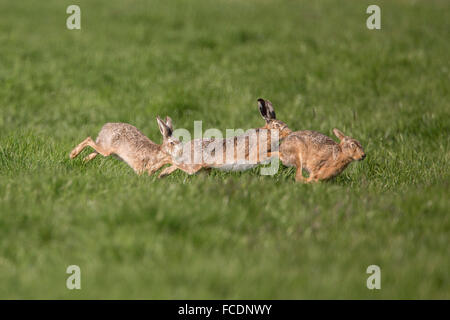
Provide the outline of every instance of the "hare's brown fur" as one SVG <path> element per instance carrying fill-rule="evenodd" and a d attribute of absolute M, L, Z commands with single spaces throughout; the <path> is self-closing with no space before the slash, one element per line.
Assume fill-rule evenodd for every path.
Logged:
<path fill-rule="evenodd" d="M 341 131 L 334 129 L 333 131 L 340 140 L 339 144 L 329 137 L 318 132 L 306 130 L 293 132 L 280 144 L 280 159 L 284 165 L 297 167 L 296 176 L 296 181 L 307 182 L 313 182 L 330 179 L 341 173 L 352 161 L 364 159 L 366 155 L 359 141 L 346 136 Z M 305 169 L 309 174 L 308 178 L 303 177 L 301 169 Z"/>
<path fill-rule="evenodd" d="M 69 153 L 71 159 L 75 158 L 82 150 L 88 146 L 92 147 L 95 151 L 86 157 L 84 161 L 89 161 L 93 159 L 99 154 L 106 157 L 112 155 L 124 161 L 138 174 L 147 171 L 150 175 L 166 164 L 170 163 L 171 158 L 167 153 L 162 150 L 162 146 L 155 143 L 148 138 L 134 126 L 126 123 L 107 123 L 101 129 L 95 142 L 89 136 Z"/>

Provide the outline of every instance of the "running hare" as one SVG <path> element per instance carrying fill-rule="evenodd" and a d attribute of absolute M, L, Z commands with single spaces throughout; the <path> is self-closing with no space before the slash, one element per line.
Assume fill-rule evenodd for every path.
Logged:
<path fill-rule="evenodd" d="M 167 175 L 178 169 L 180 169 L 190 174 L 192 174 L 203 168 L 216 168 L 226 171 L 244 171 L 268 161 L 273 157 L 278 156 L 278 152 L 272 149 L 272 145 L 278 149 L 279 140 L 285 138 L 292 132 L 284 122 L 276 119 L 276 115 L 271 102 L 263 99 L 258 99 L 258 106 L 261 114 L 266 123 L 264 127 L 255 129 L 250 129 L 241 135 L 223 139 L 195 139 L 181 145 L 183 150 L 178 154 L 172 153 L 173 165 L 164 169 L 161 173 L 160 177 Z"/>
<path fill-rule="evenodd" d="M 146 171 L 150 175 L 166 164 L 170 163 L 171 158 L 167 152 L 172 152 L 172 149 L 176 148 L 177 144 L 170 139 L 164 139 L 163 144 L 159 145 L 155 143 L 148 138 L 135 127 L 126 123 L 107 123 L 101 129 L 95 142 L 89 137 L 79 144 L 70 154 L 71 159 L 75 158 L 82 150 L 88 146 L 92 147 L 95 151 L 86 157 L 85 161 L 93 160 L 99 154 L 105 157 L 112 155 L 126 162 L 137 174 L 141 174 Z M 165 126 L 168 131 L 172 132 L 172 120 L 166 116 Z"/>
<path fill-rule="evenodd" d="M 317 132 L 308 130 L 293 132 L 280 144 L 280 159 L 284 165 L 297 167 L 296 176 L 296 181 L 307 182 L 315 182 L 319 180 L 326 180 L 334 177 L 341 173 L 351 162 L 357 160 L 359 161 L 364 159 L 366 155 L 359 141 L 345 135 L 337 129 L 333 129 L 333 132 L 340 141 L 339 144 L 327 136 Z M 302 174 L 302 168 L 309 172 L 309 178 L 306 179 Z"/>

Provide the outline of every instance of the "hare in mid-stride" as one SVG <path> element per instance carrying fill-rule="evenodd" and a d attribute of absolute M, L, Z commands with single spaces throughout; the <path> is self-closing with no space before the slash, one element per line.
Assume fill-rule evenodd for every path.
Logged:
<path fill-rule="evenodd" d="M 94 152 L 88 155 L 84 160 L 89 161 L 93 159 L 99 154 L 105 157 L 112 155 L 127 163 L 137 174 L 141 174 L 146 171 L 150 175 L 166 164 L 171 163 L 171 158 L 168 153 L 173 151 L 178 146 L 170 139 L 164 139 L 162 145 L 158 145 L 148 138 L 135 127 L 126 123 L 107 123 L 101 129 L 95 142 L 89 136 L 70 152 L 70 159 L 75 158 L 85 148 L 89 146 L 93 148 Z M 173 131 L 171 117 L 166 117 L 165 126 L 169 132 Z"/>
<path fill-rule="evenodd" d="M 247 130 L 244 134 L 224 139 L 195 139 L 182 144 L 182 152 L 178 154 L 172 153 L 173 160 L 173 164 L 162 171 L 159 177 L 171 174 L 175 170 L 180 169 L 190 174 L 192 174 L 203 168 L 215 168 L 225 171 L 244 171 L 271 160 L 272 157 L 278 157 L 278 152 L 271 148 L 275 145 L 278 150 L 279 141 L 286 137 L 292 132 L 286 124 L 276 118 L 275 112 L 271 102 L 263 99 L 257 100 L 259 110 L 261 115 L 266 122 L 265 127 Z M 160 122 L 160 127 L 165 125 Z M 173 150 L 178 152 L 181 150 Z"/>
<path fill-rule="evenodd" d="M 281 161 L 284 165 L 296 167 L 296 181 L 305 182 L 313 182 L 330 179 L 338 175 L 353 161 L 359 161 L 364 159 L 366 155 L 359 141 L 344 135 L 339 129 L 333 129 L 333 132 L 340 141 L 339 144 L 329 137 L 318 132 L 308 130 L 293 132 L 281 143 L 279 152 Z M 308 178 L 303 177 L 301 169 L 305 169 L 309 174 Z"/>

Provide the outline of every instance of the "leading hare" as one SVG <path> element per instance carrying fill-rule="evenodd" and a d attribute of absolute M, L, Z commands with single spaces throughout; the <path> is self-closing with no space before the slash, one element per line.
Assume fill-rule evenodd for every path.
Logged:
<path fill-rule="evenodd" d="M 339 129 L 334 129 L 333 132 L 341 142 L 339 144 L 327 136 L 318 132 L 306 130 L 291 133 L 280 145 L 280 159 L 284 165 L 297 167 L 296 176 L 296 181 L 305 182 L 313 182 L 330 179 L 338 175 L 353 161 L 359 161 L 364 159 L 366 155 L 359 141 L 344 135 Z M 302 170 L 303 169 L 310 173 L 308 178 L 303 177 Z"/>

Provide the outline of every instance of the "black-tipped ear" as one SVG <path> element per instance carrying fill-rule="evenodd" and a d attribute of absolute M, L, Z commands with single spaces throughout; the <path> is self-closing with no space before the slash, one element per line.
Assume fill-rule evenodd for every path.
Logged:
<path fill-rule="evenodd" d="M 344 132 L 343 134 L 340 130 L 339 130 L 335 128 L 334 127 L 333 132 L 338 139 L 341 140 L 345 138 Z"/>
<path fill-rule="evenodd" d="M 163 137 L 166 138 L 170 137 L 171 133 L 171 131 L 169 127 L 161 120 L 159 116 L 155 119 L 157 119 L 157 124 L 158 122 L 159 129 Z"/>
<path fill-rule="evenodd" d="M 165 123 L 167 127 L 172 131 L 170 132 L 173 132 L 173 128 L 172 119 L 168 116 L 166 116 Z"/>
<path fill-rule="evenodd" d="M 258 107 L 261 115 L 267 122 L 268 120 L 268 114 L 266 106 L 266 103 L 264 99 L 259 98 L 257 101 L 258 103 Z"/>
<path fill-rule="evenodd" d="M 276 119 L 276 115 L 273 107 L 271 102 L 269 100 L 265 100 L 266 107 L 267 109 L 267 113 L 269 117 L 271 120 L 275 120 Z"/>
<path fill-rule="evenodd" d="M 258 105 L 260 112 L 261 116 L 268 122 L 271 120 L 275 120 L 276 119 L 276 115 L 273 107 L 271 102 L 269 100 L 265 100 L 260 98 L 256 101 L 258 101 Z"/>

